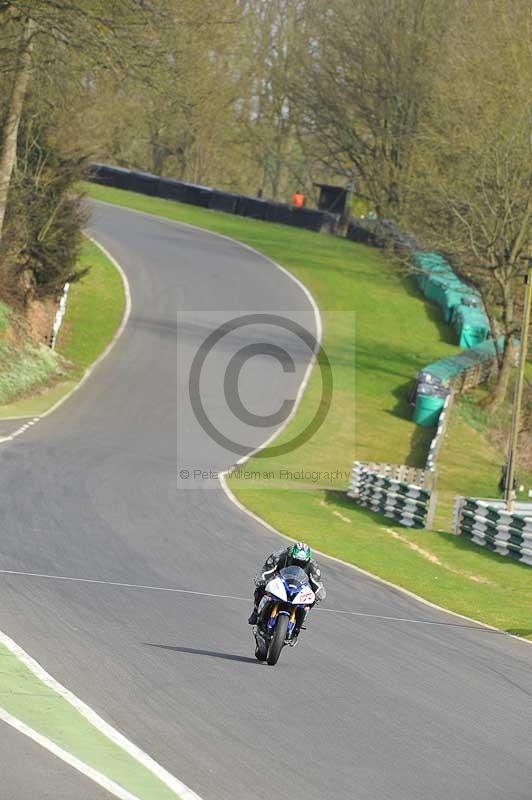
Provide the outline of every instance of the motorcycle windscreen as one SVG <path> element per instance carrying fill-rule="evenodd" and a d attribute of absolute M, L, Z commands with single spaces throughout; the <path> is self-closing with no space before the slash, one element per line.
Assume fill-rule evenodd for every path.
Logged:
<path fill-rule="evenodd" d="M 281 575 L 291 592 L 298 591 L 302 588 L 303 585 L 308 584 L 308 577 L 302 568 L 295 566 L 290 566 L 282 569 L 279 574 Z"/>

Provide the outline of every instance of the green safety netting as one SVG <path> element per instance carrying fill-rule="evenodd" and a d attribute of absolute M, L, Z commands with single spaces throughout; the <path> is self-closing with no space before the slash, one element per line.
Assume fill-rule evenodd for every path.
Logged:
<path fill-rule="evenodd" d="M 488 320 L 483 310 L 479 308 L 460 305 L 454 308 L 452 316 L 452 327 L 457 332 L 459 339 L 459 346 L 468 348 L 475 347 L 485 341 L 490 336 L 490 329 Z"/>
<path fill-rule="evenodd" d="M 474 347 L 487 339 L 490 332 L 488 320 L 483 310 L 480 298 L 477 292 L 458 278 L 447 261 L 439 253 L 416 251 L 413 256 L 417 282 L 419 287 L 427 299 L 436 304 L 441 308 L 446 323 L 451 324 L 457 332 L 460 346 L 465 347 Z"/>
<path fill-rule="evenodd" d="M 441 359 L 429 365 L 423 369 L 423 374 L 428 373 L 443 384 L 447 384 L 452 378 L 468 368 L 485 361 L 494 359 L 497 355 L 494 340 L 488 340 L 477 346 L 465 350 L 457 355 Z M 499 347 L 502 351 L 504 347 L 504 337 L 499 337 Z"/>

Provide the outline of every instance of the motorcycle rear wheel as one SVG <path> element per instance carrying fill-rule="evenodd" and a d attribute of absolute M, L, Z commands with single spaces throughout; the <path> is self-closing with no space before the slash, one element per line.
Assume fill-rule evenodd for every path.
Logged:
<path fill-rule="evenodd" d="M 268 647 L 267 660 L 268 665 L 276 665 L 286 638 L 289 620 L 289 617 L 285 614 L 283 614 L 278 617 L 273 636 Z"/>

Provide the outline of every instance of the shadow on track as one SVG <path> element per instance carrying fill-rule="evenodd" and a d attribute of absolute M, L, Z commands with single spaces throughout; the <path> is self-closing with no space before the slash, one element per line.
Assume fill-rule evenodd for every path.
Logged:
<path fill-rule="evenodd" d="M 186 647 L 172 646 L 162 644 L 148 643 L 142 643 L 147 646 L 183 653 L 187 653 L 206 656 L 255 664 L 260 665 L 262 664 L 254 658 L 232 654 Z"/>

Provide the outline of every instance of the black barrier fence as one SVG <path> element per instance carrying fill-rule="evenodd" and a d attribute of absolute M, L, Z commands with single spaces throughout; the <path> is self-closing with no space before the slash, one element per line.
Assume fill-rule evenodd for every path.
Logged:
<path fill-rule="evenodd" d="M 140 193 L 146 194 L 152 196 L 158 196 L 159 177 L 155 175 L 141 172 L 131 171 L 129 179 L 131 190 Z"/>
<path fill-rule="evenodd" d="M 211 200 L 213 190 L 211 188 L 199 185 L 185 183 L 185 198 L 184 202 L 188 204 L 194 205 L 199 207 L 208 208 Z"/>
<path fill-rule="evenodd" d="M 238 199 L 237 207 L 235 213 L 238 215 L 264 221 L 268 204 L 266 201 L 250 196 L 246 196 L 240 195 Z"/>
<path fill-rule="evenodd" d="M 290 225 L 292 217 L 292 207 L 288 205 L 272 202 L 268 202 L 267 205 L 265 219 L 270 222 Z"/>
<path fill-rule="evenodd" d="M 159 181 L 158 194 L 159 198 L 172 200 L 180 202 L 186 202 L 186 188 L 185 184 L 179 182 L 168 178 L 160 178 Z"/>
<path fill-rule="evenodd" d="M 213 190 L 211 196 L 209 208 L 228 213 L 236 213 L 236 210 L 239 198 L 237 194 L 228 193 L 217 190 Z"/>
<path fill-rule="evenodd" d="M 203 186 L 161 177 L 148 173 L 92 162 L 89 166 L 89 179 L 94 182 L 111 187 L 127 190 L 210 209 L 235 214 L 253 219 L 288 225 L 318 232 L 325 227 L 332 231 L 336 228 L 337 217 L 333 214 L 315 209 L 297 208 L 287 204 L 270 202 L 256 197 L 229 193 Z"/>
<path fill-rule="evenodd" d="M 409 254 L 413 250 L 419 249 L 414 238 L 400 229 L 393 221 L 385 219 L 356 219 L 352 218 L 349 223 L 346 234 L 346 238 L 352 241 L 380 248 L 390 248 L 396 252 L 404 252 Z"/>

